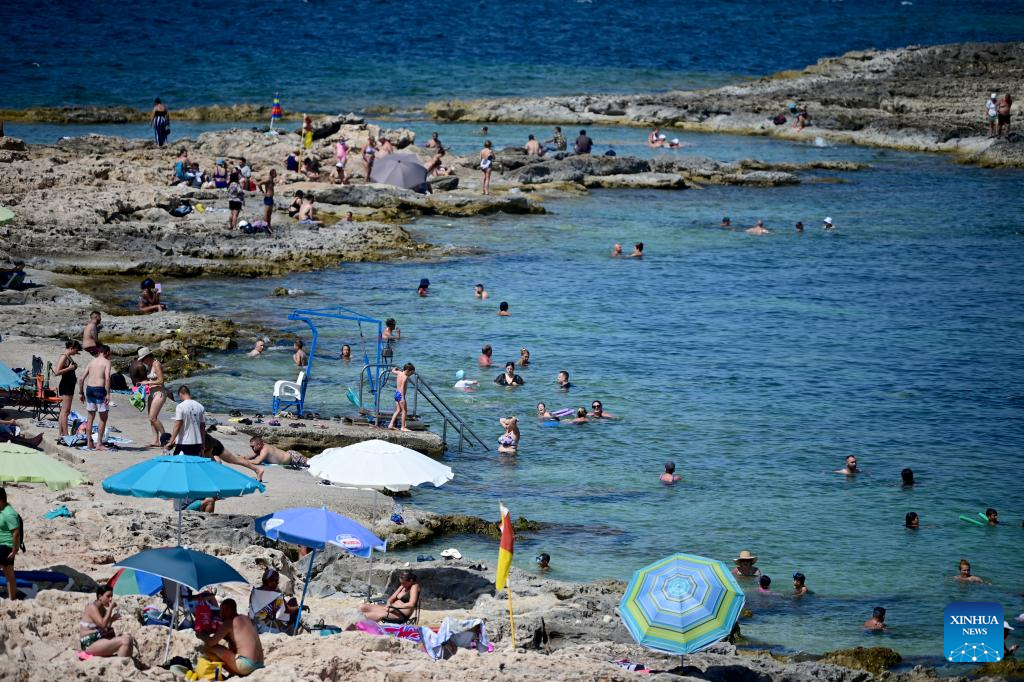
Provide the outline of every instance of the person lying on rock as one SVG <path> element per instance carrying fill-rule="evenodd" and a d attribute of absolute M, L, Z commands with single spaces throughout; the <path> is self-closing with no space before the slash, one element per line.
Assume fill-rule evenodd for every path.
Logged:
<path fill-rule="evenodd" d="M 248 458 L 252 464 L 260 464 L 264 462 L 283 466 L 308 467 L 308 461 L 302 454 L 294 450 L 286 451 L 264 442 L 260 436 L 253 436 L 250 440 L 250 446 L 253 456 Z"/>
<path fill-rule="evenodd" d="M 41 433 L 31 438 L 26 437 L 20 434 L 18 423 L 15 419 L 10 419 L 6 413 L 0 412 L 0 442 L 10 442 L 16 444 L 38 449 L 43 439 L 43 434 Z"/>

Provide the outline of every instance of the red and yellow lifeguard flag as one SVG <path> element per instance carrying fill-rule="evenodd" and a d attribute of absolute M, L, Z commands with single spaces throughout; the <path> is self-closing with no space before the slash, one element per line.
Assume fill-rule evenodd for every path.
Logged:
<path fill-rule="evenodd" d="M 513 556 L 514 535 L 512 523 L 510 517 L 509 511 L 503 504 L 499 503 L 501 518 L 501 535 L 495 584 L 498 591 L 505 589 Z"/>

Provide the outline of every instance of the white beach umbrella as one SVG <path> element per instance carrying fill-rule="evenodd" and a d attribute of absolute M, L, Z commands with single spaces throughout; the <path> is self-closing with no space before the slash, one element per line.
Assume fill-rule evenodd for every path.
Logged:
<path fill-rule="evenodd" d="M 384 489 L 399 492 L 426 483 L 432 483 L 436 488 L 453 479 L 454 474 L 451 468 L 407 447 L 377 439 L 373 439 L 340 448 L 329 448 L 309 460 L 309 474 L 339 485 L 357 488 Z"/>

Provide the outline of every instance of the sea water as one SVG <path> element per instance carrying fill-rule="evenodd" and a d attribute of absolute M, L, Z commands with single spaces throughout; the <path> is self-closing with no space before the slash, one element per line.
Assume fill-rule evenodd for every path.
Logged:
<path fill-rule="evenodd" d="M 263 280 L 198 279 L 164 283 L 172 308 L 222 315 L 310 337 L 303 324 L 286 321 L 291 309 L 343 305 L 377 318 L 395 317 L 402 332 L 395 362 L 414 362 L 418 371 L 493 449 L 446 453 L 456 479 L 440 489 L 418 488 L 406 503 L 434 511 L 497 518 L 497 501 L 545 528 L 519 537 L 515 565 L 531 571 L 537 552 L 552 554 L 552 577 L 573 580 L 620 578 L 671 552 L 684 551 L 730 560 L 748 548 L 780 594 L 790 591 L 792 572 L 805 572 L 813 596 L 802 600 L 750 598 L 755 615 L 743 632 L 757 640 L 815 652 L 853 645 L 887 645 L 913 656 L 940 655 L 943 606 L 955 600 L 999 600 L 1012 616 L 1020 609 L 1024 501 L 1019 482 L 1024 401 L 1024 293 L 1021 171 L 962 167 L 941 156 L 694 134 L 683 137 L 691 152 L 727 159 L 754 157 L 783 161 L 841 158 L 871 165 L 861 172 L 812 172 L 800 186 L 762 189 L 720 186 L 687 191 L 603 190 L 578 199 L 547 200 L 548 215 L 417 219 L 410 228 L 417 238 L 440 245 L 481 248 L 485 253 L 425 262 L 369 263 Z M 247 347 L 208 357 L 218 368 L 188 380 L 210 409 L 269 413 L 272 381 L 295 375 L 287 339 L 259 359 L 246 358 Z M 352 414 L 344 389 L 358 389 L 360 359 L 375 352 L 376 327 L 322 324 L 307 407 L 325 414 Z M 620 420 L 548 427 L 533 418 L 535 406 L 589 408 L 595 398 Z M 406 558 L 454 545 L 471 558 L 494 561 L 494 541 L 459 536 L 398 554 Z M 523 436 L 518 457 L 497 456 L 498 418 L 519 415 Z M 532 353 L 521 388 L 500 388 L 491 382 L 524 346 Z M 443 139 L 469 147 L 479 142 L 475 127 L 409 122 L 420 136 L 438 127 Z M 629 152 L 646 153 L 640 130 L 598 128 L 592 134 Z M 876 604 L 888 608 L 892 635 L 868 636 L 858 629 Z M 962 556 L 992 585 L 963 587 L 951 580 Z M 996 506 L 1007 526 L 981 529 L 957 519 Z M 717 227 L 724 215 L 741 229 L 762 218 L 772 234 L 761 238 Z M 646 243 L 644 260 L 610 258 L 613 242 L 630 251 L 635 240 Z M 674 460 L 683 481 L 671 488 L 657 483 L 665 460 Z M 850 480 L 836 473 L 847 454 L 857 454 L 864 473 Z M 459 369 L 481 386 L 469 394 L 451 388 Z M 484 343 L 493 345 L 495 368 L 479 368 L 476 359 Z M 526 128 L 495 126 L 492 137 L 519 140 Z M 919 484 L 907 491 L 898 486 L 902 467 L 912 467 Z M 908 510 L 921 515 L 921 531 L 902 528 Z M 357 361 L 344 365 L 337 358 L 342 343 L 350 344 Z M 278 285 L 303 292 L 284 300 L 268 295 Z M 555 374 L 568 370 L 574 387 L 560 392 Z M 423 276 L 431 280 L 429 298 L 416 297 L 416 285 Z M 475 283 L 484 283 L 492 298 L 474 299 Z M 496 315 L 500 301 L 510 302 L 511 317 Z M 831 235 L 821 228 L 827 214 L 838 227 Z"/>

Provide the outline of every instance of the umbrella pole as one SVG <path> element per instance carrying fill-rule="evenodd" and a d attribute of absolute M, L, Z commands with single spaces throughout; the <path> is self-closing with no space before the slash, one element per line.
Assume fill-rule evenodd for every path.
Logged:
<path fill-rule="evenodd" d="M 369 603 L 372 597 L 372 558 L 373 556 L 371 548 L 369 557 L 368 578 L 367 602 Z"/>
<path fill-rule="evenodd" d="M 309 558 L 309 562 L 302 595 L 294 634 L 298 633 L 301 623 L 304 603 L 308 589 L 311 573 L 317 550 L 315 548 Z"/>
<path fill-rule="evenodd" d="M 180 548 L 182 541 L 182 506 L 179 501 L 178 508 L 178 518 L 177 539 L 177 543 Z"/>
<path fill-rule="evenodd" d="M 180 584 L 175 583 L 175 591 L 174 610 L 167 637 L 165 647 L 164 663 L 166 663 L 169 657 L 171 641 L 176 625 L 180 602 Z"/>

